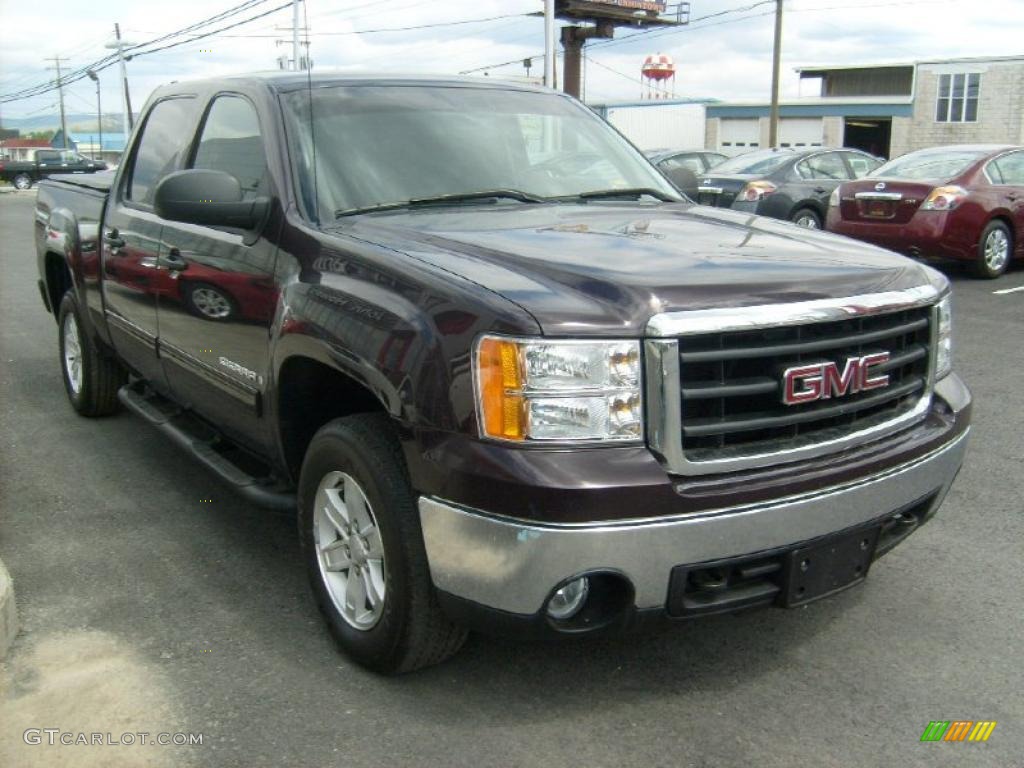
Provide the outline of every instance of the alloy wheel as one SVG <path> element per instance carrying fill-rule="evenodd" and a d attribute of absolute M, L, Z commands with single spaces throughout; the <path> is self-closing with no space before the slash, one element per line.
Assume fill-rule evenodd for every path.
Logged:
<path fill-rule="evenodd" d="M 985 263 L 992 272 L 1001 272 L 1005 267 L 1009 258 L 1009 240 L 1006 234 L 1002 229 L 994 228 L 989 234 L 985 241 L 984 252 Z"/>
<path fill-rule="evenodd" d="M 74 314 L 68 313 L 64 319 L 63 328 L 64 353 L 63 358 L 65 373 L 72 391 L 76 396 L 80 393 L 82 386 L 82 352 L 77 324 Z"/>
<path fill-rule="evenodd" d="M 314 503 L 314 541 L 321 578 L 336 609 L 347 623 L 357 630 L 366 631 L 372 629 L 382 617 L 387 591 L 383 544 L 374 514 L 366 494 L 356 480 L 346 473 L 335 471 L 327 474 L 319 484 Z"/>
<path fill-rule="evenodd" d="M 195 307 L 205 316 L 216 319 L 222 319 L 227 317 L 231 314 L 232 308 L 229 300 L 222 293 L 210 288 L 200 287 L 193 290 L 191 294 L 191 300 Z"/>

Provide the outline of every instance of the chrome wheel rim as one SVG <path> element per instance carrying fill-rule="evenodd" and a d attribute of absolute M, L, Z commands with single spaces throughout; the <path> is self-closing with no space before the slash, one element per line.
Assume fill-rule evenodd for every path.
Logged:
<path fill-rule="evenodd" d="M 381 618 L 386 597 L 386 579 L 383 546 L 376 520 L 365 493 L 357 482 L 348 474 L 335 471 L 327 474 L 320 483 L 316 494 L 313 525 L 314 543 L 321 577 L 334 606 L 348 624 L 357 630 L 366 631 L 374 627 Z"/>
<path fill-rule="evenodd" d="M 191 298 L 193 303 L 202 314 L 208 317 L 220 319 L 227 317 L 231 312 L 231 305 L 225 296 L 219 292 L 212 289 L 200 287 L 192 291 Z"/>
<path fill-rule="evenodd" d="M 28 190 L 31 186 L 31 180 L 24 176 L 17 176 L 14 180 L 14 185 L 16 189 L 21 190 Z"/>
<path fill-rule="evenodd" d="M 817 220 L 813 217 L 807 214 L 800 216 L 794 222 L 797 226 L 810 229 L 820 229 Z"/>
<path fill-rule="evenodd" d="M 1005 232 L 1000 229 L 994 229 L 988 236 L 985 243 L 984 256 L 986 263 L 990 270 L 995 271 L 1000 271 L 1006 266 L 1009 256 L 1009 240 Z"/>
<path fill-rule="evenodd" d="M 81 347 L 76 320 L 73 314 L 68 314 L 63 321 L 63 331 L 64 351 L 63 358 L 65 374 L 72 392 L 76 395 L 81 391 L 82 383 L 82 358 Z"/>

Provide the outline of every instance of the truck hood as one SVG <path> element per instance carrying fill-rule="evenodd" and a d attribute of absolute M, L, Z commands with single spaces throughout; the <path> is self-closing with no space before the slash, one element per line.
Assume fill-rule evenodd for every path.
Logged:
<path fill-rule="evenodd" d="M 835 235 L 798 228 L 791 224 L 748 214 L 693 205 L 594 202 L 582 204 L 464 206 L 364 215 L 341 221 L 334 230 L 406 254 L 463 277 L 505 297 L 533 315 L 545 335 L 641 336 L 649 319 L 657 313 L 681 310 L 746 306 L 843 297 L 942 283 L 944 279 L 937 272 L 891 252 Z"/>

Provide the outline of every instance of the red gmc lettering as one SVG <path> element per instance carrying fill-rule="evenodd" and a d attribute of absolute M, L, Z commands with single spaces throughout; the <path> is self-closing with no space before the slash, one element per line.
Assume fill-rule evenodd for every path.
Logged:
<path fill-rule="evenodd" d="M 858 392 L 882 388 L 889 384 L 890 378 L 888 374 L 871 375 L 873 367 L 889 361 L 891 357 L 890 353 L 884 352 L 861 357 L 847 358 L 840 373 L 839 365 L 833 362 L 804 365 L 787 369 L 783 376 L 783 403 L 793 405 L 840 397 Z"/>

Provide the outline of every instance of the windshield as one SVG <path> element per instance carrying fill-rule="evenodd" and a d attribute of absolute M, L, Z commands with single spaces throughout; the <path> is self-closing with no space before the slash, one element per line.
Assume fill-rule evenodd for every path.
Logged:
<path fill-rule="evenodd" d="M 768 150 L 747 153 L 734 157 L 714 166 L 715 174 L 769 174 L 793 158 L 793 153 Z"/>
<path fill-rule="evenodd" d="M 982 157 L 985 153 L 977 151 L 926 151 L 910 153 L 885 164 L 868 175 L 875 177 L 886 177 L 913 180 L 945 180 L 959 175 L 970 165 Z"/>
<path fill-rule="evenodd" d="M 588 109 L 557 94 L 470 87 L 386 86 L 341 86 L 294 92 L 283 95 L 290 143 L 302 194 L 310 213 L 316 208 L 319 221 L 331 221 L 338 212 L 354 211 L 413 200 L 511 189 L 526 198 L 570 197 L 612 189 L 651 189 L 671 199 L 680 199 L 677 191 L 641 157 L 640 153 Z"/>

